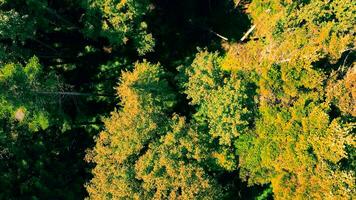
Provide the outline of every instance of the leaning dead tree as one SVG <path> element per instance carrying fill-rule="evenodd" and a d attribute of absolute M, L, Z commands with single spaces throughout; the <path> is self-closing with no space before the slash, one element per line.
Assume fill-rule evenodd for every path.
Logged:
<path fill-rule="evenodd" d="M 256 25 L 255 25 L 251 26 L 251 27 L 244 35 L 240 40 L 240 42 L 243 42 L 251 33 L 256 27 Z"/>

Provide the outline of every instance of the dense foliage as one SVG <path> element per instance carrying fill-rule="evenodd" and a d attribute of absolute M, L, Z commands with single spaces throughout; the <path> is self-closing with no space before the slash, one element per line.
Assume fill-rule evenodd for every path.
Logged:
<path fill-rule="evenodd" d="M 356 2 L 350 0 L 144 0 L 0 0 L 0 199 L 260 199 L 353 199 L 356 195 L 355 175 L 356 163 L 356 64 L 355 60 L 356 32 Z"/>

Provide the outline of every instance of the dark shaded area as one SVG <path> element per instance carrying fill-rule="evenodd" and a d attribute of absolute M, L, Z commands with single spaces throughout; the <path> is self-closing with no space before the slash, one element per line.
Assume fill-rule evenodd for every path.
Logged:
<path fill-rule="evenodd" d="M 356 51 L 353 49 L 349 49 L 345 51 L 344 51 L 341 56 L 337 61 L 331 62 L 330 61 L 331 59 L 327 56 L 324 58 L 319 60 L 319 61 L 312 63 L 312 64 L 314 68 L 323 70 L 326 74 L 330 74 L 333 71 L 338 71 L 338 78 L 341 78 L 346 74 L 347 70 L 344 70 L 346 69 L 354 63 L 356 59 Z M 339 70 L 340 68 L 344 68 L 345 69 L 343 70 Z"/>
<path fill-rule="evenodd" d="M 69 132 L 61 133 L 55 128 L 53 128 L 37 134 L 22 134 L 27 130 L 19 131 L 17 141 L 11 145 L 13 151 L 5 157 L 2 157 L 0 165 L 1 169 L 6 169 L 1 172 L 0 177 L 3 179 L 1 189 L 5 189 L 0 196 L 5 197 L 10 194 L 11 199 L 75 199 L 82 198 L 87 195 L 83 187 L 84 181 L 88 179 L 90 175 L 87 170 L 87 163 L 83 160 L 86 148 L 91 145 L 91 139 L 85 131 L 78 129 L 74 129 Z"/>
<path fill-rule="evenodd" d="M 226 198 L 227 199 L 248 200 L 255 200 L 257 196 L 261 195 L 263 191 L 269 188 L 269 186 L 267 185 L 258 185 L 248 186 L 247 182 L 242 181 L 239 177 L 239 170 L 238 170 L 231 172 L 227 172 L 220 175 L 218 179 L 219 183 L 226 187 L 228 187 L 231 192 Z M 272 196 L 267 196 L 269 197 L 265 200 L 269 200 L 273 199 Z"/>
<path fill-rule="evenodd" d="M 242 13 L 242 11 L 234 8 L 233 2 L 228 0 L 197 0 L 193 1 L 189 0 L 156 0 L 154 4 L 154 10 L 147 18 L 149 25 L 149 32 L 151 32 L 156 40 L 155 51 L 147 56 L 151 59 L 149 60 L 162 63 L 169 71 L 174 71 L 178 63 L 180 64 L 181 60 L 187 57 L 194 56 L 197 51 L 197 47 L 207 47 L 210 51 L 221 50 L 221 42 L 225 40 L 216 35 L 218 34 L 227 38 L 229 42 L 235 41 L 239 40 L 251 24 L 246 14 Z"/>

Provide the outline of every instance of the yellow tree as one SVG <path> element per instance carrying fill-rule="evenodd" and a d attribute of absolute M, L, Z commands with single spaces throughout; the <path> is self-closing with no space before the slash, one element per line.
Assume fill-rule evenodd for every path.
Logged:
<path fill-rule="evenodd" d="M 105 120 L 105 131 L 101 132 L 96 140 L 96 147 L 87 154 L 87 159 L 97 164 L 92 172 L 94 177 L 87 186 L 90 199 L 217 199 L 223 194 L 221 188 L 201 164 L 205 158 L 200 145 L 202 141 L 198 139 L 196 132 L 187 125 L 184 119 L 177 116 L 170 118 L 172 109 L 175 104 L 175 95 L 165 78 L 165 74 L 160 66 L 145 62 L 136 64 L 133 72 L 124 72 L 118 90 L 118 94 L 121 99 L 121 109 L 112 113 L 110 118 Z"/>
<path fill-rule="evenodd" d="M 222 62 L 222 67 L 228 70 L 237 71 L 241 70 L 258 75 L 257 82 L 259 98 L 259 117 L 256 121 L 255 130 L 240 136 L 236 141 L 236 145 L 242 177 L 248 180 L 250 184 L 272 184 L 275 199 L 349 199 L 355 195 L 355 176 L 354 171 L 345 170 L 342 164 L 349 156 L 348 148 L 355 149 L 355 139 L 352 133 L 355 124 L 350 123 L 354 118 L 350 117 L 346 119 L 342 116 L 334 113 L 330 103 L 337 105 L 343 113 L 352 114 L 352 93 L 353 77 L 351 71 L 340 80 L 332 81 L 326 81 L 332 78 L 332 71 L 344 63 L 344 54 L 354 50 L 355 42 L 354 32 L 355 28 L 351 22 L 355 17 L 355 3 L 351 1 L 302 1 L 256 0 L 251 3 L 248 10 L 256 27 L 254 31 L 255 40 L 250 41 L 245 44 L 236 44 L 228 47 L 228 52 Z M 325 82 L 330 82 L 328 88 Z"/>

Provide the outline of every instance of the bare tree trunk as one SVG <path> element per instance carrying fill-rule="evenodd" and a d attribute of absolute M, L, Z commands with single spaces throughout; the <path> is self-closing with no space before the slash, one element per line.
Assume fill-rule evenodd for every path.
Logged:
<path fill-rule="evenodd" d="M 256 27 L 256 25 L 253 25 L 245 34 L 240 40 L 240 42 L 243 42 L 250 34 Z"/>

